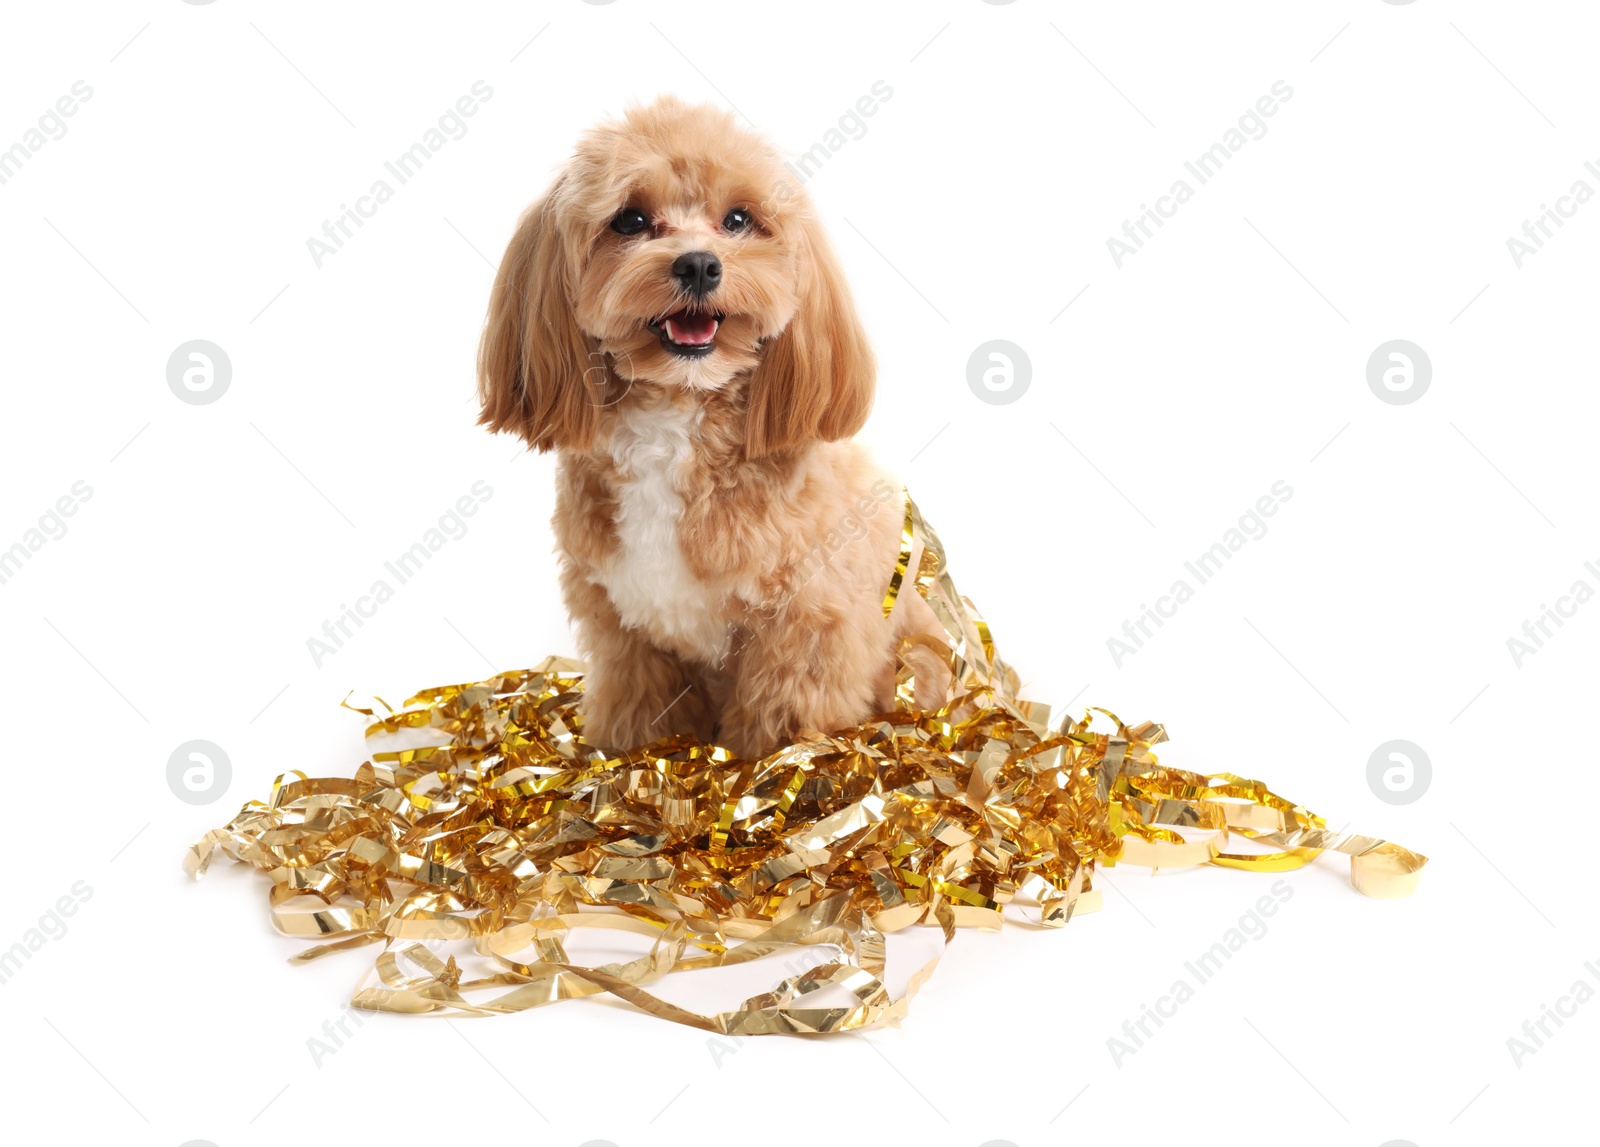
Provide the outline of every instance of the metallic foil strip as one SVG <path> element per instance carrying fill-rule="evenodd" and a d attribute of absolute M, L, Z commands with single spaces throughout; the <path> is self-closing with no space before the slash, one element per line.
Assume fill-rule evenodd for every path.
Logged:
<path fill-rule="evenodd" d="M 352 1003 L 379 1011 L 502 1014 L 607 992 L 661 1018 L 725 1034 L 841 1033 L 899 1020 L 939 960 L 929 960 L 894 998 L 884 983 L 884 933 L 921 923 L 939 926 L 947 946 L 958 928 L 1001 928 L 1009 905 L 1035 907 L 1037 924 L 1054 928 L 1101 904 L 1092 880 L 1097 864 L 1140 864 L 1156 869 L 1198 864 L 1281 872 L 1333 850 L 1350 856 L 1352 884 L 1370 897 L 1409 896 L 1427 859 L 1378 838 L 1329 832 L 1323 819 L 1250 779 L 1163 767 L 1152 750 L 1167 738 L 1159 723 L 1129 727 L 1106 709 L 1049 724 L 1049 708 L 1025 701 L 976 608 L 956 590 L 937 536 L 908 497 L 901 549 L 883 604 L 887 616 L 909 584 L 929 605 L 943 630 L 901 642 L 934 651 L 956 677 L 947 703 L 917 710 L 914 671 L 903 657 L 895 710 L 853 728 L 812 735 L 756 761 L 736 761 L 725 749 L 677 736 L 611 758 L 583 740 L 583 663 L 561 657 L 483 681 L 424 689 L 387 714 L 343 703 L 372 719 L 367 737 L 426 730 L 436 744 L 376 753 L 349 778 L 278 777 L 267 802 L 253 801 L 189 849 L 184 867 L 198 878 L 218 850 L 269 875 L 271 921 L 283 934 L 324 940 L 298 954 L 298 962 L 377 943 L 384 947 Z M 670 974 L 782 958 L 786 975 L 772 989 L 723 1012 L 695 1013 L 646 990 Z M 584 932 L 627 933 L 649 944 L 642 956 L 590 967 L 570 959 L 565 942 Z M 1278 852 L 1234 851 L 1235 837 Z M 442 958 L 429 945 L 449 942 L 462 950 Z"/>

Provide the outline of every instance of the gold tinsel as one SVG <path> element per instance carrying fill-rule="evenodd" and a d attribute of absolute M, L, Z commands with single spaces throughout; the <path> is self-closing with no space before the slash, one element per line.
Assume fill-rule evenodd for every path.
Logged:
<path fill-rule="evenodd" d="M 377 942 L 385 947 L 354 1005 L 388 1011 L 501 1013 L 607 991 L 659 1017 L 726 1034 L 848 1031 L 899 1018 L 938 960 L 923 965 L 898 999 L 884 987 L 884 933 L 922 922 L 940 926 L 947 945 L 958 927 L 999 928 L 1007 905 L 1029 905 L 1033 922 L 1051 928 L 1098 906 L 1094 866 L 1120 862 L 1163 868 L 1205 863 L 1261 871 L 1296 869 L 1330 849 L 1350 855 L 1354 886 L 1371 896 L 1408 896 L 1426 859 L 1381 839 L 1327 832 L 1324 820 L 1252 780 L 1160 766 L 1151 748 L 1167 738 L 1160 724 L 1127 725 L 1103 709 L 1050 726 L 1046 708 L 1018 699 L 1015 673 L 996 657 L 987 628 L 950 580 L 938 540 L 908 498 L 900 557 L 883 605 L 888 615 L 908 583 L 932 608 L 946 632 L 909 640 L 938 652 L 955 679 L 955 699 L 937 710 L 917 711 L 911 668 L 901 670 L 896 712 L 853 728 L 809 735 L 759 760 L 737 760 L 718 747 L 675 737 L 611 759 L 583 742 L 581 662 L 552 657 L 534 669 L 423 691 L 367 729 L 368 736 L 426 729 L 443 743 L 376 754 L 350 778 L 279 777 L 267 802 L 254 801 L 191 848 L 184 866 L 198 878 L 217 849 L 270 875 L 272 922 L 284 934 L 329 940 L 297 955 L 297 961 Z M 659 999 L 644 986 L 673 972 L 741 963 L 792 949 L 806 968 L 726 1013 L 698 1014 Z M 570 961 L 562 940 L 580 929 L 617 929 L 651 938 L 649 953 L 633 960 L 587 967 Z M 470 940 L 485 967 L 472 975 L 430 950 L 429 942 Z M 807 1000 L 831 984 L 847 989 L 855 1004 L 823 1008 Z M 1235 834 L 1280 850 L 1230 852 Z"/>

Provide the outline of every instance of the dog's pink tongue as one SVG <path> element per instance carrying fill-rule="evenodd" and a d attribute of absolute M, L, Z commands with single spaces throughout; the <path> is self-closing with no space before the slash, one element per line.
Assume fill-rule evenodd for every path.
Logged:
<path fill-rule="evenodd" d="M 668 335 L 674 342 L 685 345 L 701 345 L 709 343 L 714 339 L 718 324 L 714 316 L 682 313 L 666 318 L 665 323 Z"/>

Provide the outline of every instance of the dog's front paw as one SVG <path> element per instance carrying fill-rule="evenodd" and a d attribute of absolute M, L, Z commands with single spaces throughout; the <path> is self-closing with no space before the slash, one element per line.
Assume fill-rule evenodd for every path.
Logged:
<path fill-rule="evenodd" d="M 715 742 L 740 759 L 756 760 L 790 743 L 799 731 L 801 725 L 780 711 L 746 704 L 736 700 L 723 713 L 715 733 Z"/>
<path fill-rule="evenodd" d="M 637 662 L 620 679 L 602 671 L 591 671 L 579 709 L 583 721 L 582 740 L 611 754 L 620 754 L 671 735 L 688 734 L 705 740 L 710 738 L 711 722 L 702 690 L 680 670 L 644 677 Z"/>

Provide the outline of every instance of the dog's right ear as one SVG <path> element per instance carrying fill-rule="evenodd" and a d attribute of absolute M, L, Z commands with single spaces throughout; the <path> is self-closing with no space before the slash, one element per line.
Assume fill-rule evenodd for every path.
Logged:
<path fill-rule="evenodd" d="M 558 447 L 586 448 L 592 443 L 598 424 L 598 405 L 591 399 L 585 373 L 591 368 L 592 341 L 583 334 L 573 314 L 567 261 L 554 207 L 561 187 L 559 181 L 546 196 L 527 210 L 519 222 L 496 275 L 478 355 L 479 422 L 494 431 L 514 431 L 541 453 Z"/>

